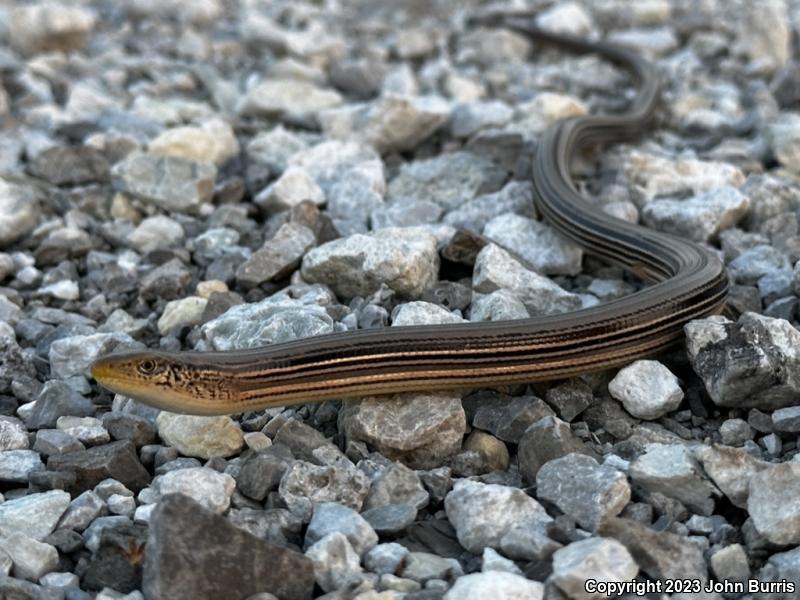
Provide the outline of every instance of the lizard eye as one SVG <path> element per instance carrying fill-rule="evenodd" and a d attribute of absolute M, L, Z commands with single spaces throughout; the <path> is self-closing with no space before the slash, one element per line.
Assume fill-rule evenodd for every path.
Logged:
<path fill-rule="evenodd" d="M 158 370 L 158 366 L 155 360 L 149 359 L 145 359 L 140 362 L 138 366 L 138 370 L 145 375 L 150 375 L 155 374 Z"/>

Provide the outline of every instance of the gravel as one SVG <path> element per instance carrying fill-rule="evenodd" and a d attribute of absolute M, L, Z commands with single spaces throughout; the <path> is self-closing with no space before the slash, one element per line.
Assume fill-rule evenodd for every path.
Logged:
<path fill-rule="evenodd" d="M 227 416 L 202 417 L 165 412 L 98 388 L 88 368 L 94 359 L 119 350 L 241 350 L 333 333 L 422 324 L 439 327 L 540 318 L 612 303 L 650 284 L 614 265 L 604 264 L 557 232 L 536 207 L 530 165 L 546 127 L 562 117 L 621 112 L 634 92 L 625 73 L 595 56 L 543 51 L 514 31 L 481 27 L 434 3 L 385 7 L 377 3 L 131 1 L 112 9 L 98 0 L 4 3 L 0 12 L 0 597 L 87 600 L 194 598 L 413 600 L 595 598 L 584 582 L 677 579 L 777 582 L 800 580 L 799 454 L 800 408 L 800 70 L 796 61 L 798 0 L 726 3 L 554 1 L 533 9 L 538 27 L 623 44 L 656 63 L 664 94 L 653 133 L 578 155 L 571 166 L 576 188 L 597 210 L 712 248 L 729 268 L 729 311 L 686 324 L 684 346 L 601 372 L 489 389 L 428 390 L 276 407 Z M 752 593 L 752 600 L 789 599 L 794 591 Z"/>

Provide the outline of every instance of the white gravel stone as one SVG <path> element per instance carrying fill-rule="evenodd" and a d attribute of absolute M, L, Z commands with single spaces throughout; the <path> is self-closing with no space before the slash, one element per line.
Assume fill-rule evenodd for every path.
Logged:
<path fill-rule="evenodd" d="M 359 580 L 362 572 L 359 556 L 351 546 L 346 536 L 341 533 L 331 533 L 319 540 L 304 553 L 313 563 L 315 579 L 317 583 L 324 592 L 331 592 L 344 587 Z"/>
<path fill-rule="evenodd" d="M 27 188 L 13 184 L 0 177 L 0 249 L 7 247 L 32 231 L 36 225 L 39 217 L 39 204 L 33 192 Z"/>
<path fill-rule="evenodd" d="M 57 429 L 65 432 L 87 446 L 100 445 L 110 441 L 110 434 L 103 426 L 101 420 L 91 417 L 84 417 L 62 416 L 57 419 L 56 425 Z"/>
<path fill-rule="evenodd" d="M 151 488 L 156 494 L 156 500 L 168 494 L 179 493 L 188 496 L 206 508 L 218 514 L 222 514 L 229 508 L 231 499 L 236 486 L 234 478 L 226 473 L 220 473 L 212 469 L 204 467 L 194 467 L 185 469 L 177 469 L 158 476 L 152 481 Z"/>
<path fill-rule="evenodd" d="M 635 417 L 648 420 L 657 419 L 674 410 L 679 406 L 684 396 L 677 377 L 673 374 L 660 362 L 652 360 L 639 360 L 620 370 L 607 386 L 611 396 L 622 402 L 626 410 Z"/>
<path fill-rule="evenodd" d="M 0 550 L 0 576 L 10 576 L 13 566 L 13 562 L 11 558 L 5 550 Z"/>
<path fill-rule="evenodd" d="M 800 463 L 791 462 L 774 465 L 756 473 L 750 478 L 747 508 L 757 531 L 771 542 L 780 545 L 791 545 L 800 543 Z"/>
<path fill-rule="evenodd" d="M 57 528 L 63 528 L 70 529 L 80 532 L 86 529 L 98 517 L 106 511 L 106 505 L 104 500 L 92 490 L 87 490 L 81 494 L 69 503 L 69 506 L 58 523 Z"/>
<path fill-rule="evenodd" d="M 272 173 L 280 174 L 286 169 L 289 158 L 296 153 L 308 148 L 308 144 L 304 138 L 291 131 L 285 129 L 281 124 L 268 131 L 259 133 L 246 145 L 246 153 L 250 162 L 267 166 Z"/>
<path fill-rule="evenodd" d="M 198 161 L 204 161 L 211 162 L 219 166 L 236 156 L 239 151 L 239 145 L 231 125 L 221 119 L 212 119 L 199 126 L 185 126 L 172 128 L 165 131 L 149 143 L 148 150 L 151 154 L 177 156 Z"/>
<path fill-rule="evenodd" d="M 313 505 L 324 502 L 335 502 L 359 511 L 369 490 L 369 480 L 365 474 L 346 460 L 340 462 L 340 464 L 318 466 L 302 460 L 296 460 L 282 477 L 279 487 L 279 495 L 291 512 L 305 522 L 312 519 Z"/>
<path fill-rule="evenodd" d="M 698 242 L 708 242 L 724 230 L 733 227 L 750 210 L 750 200 L 735 188 L 728 186 L 713 189 L 687 200 L 661 199 L 653 200 L 644 206 L 641 213 L 644 223 L 652 228 Z"/>
<path fill-rule="evenodd" d="M 163 411 L 158 415 L 157 422 L 159 435 L 165 443 L 176 448 L 182 455 L 208 459 L 214 457 L 227 457 L 238 453 L 243 445 L 243 434 L 237 423 L 227 416 L 215 416 L 211 417 L 179 414 Z"/>
<path fill-rule="evenodd" d="M 182 243 L 184 239 L 184 229 L 179 223 L 169 217 L 158 215 L 143 220 L 126 238 L 131 247 L 142 253 L 147 253 L 156 250 L 170 248 Z"/>
<path fill-rule="evenodd" d="M 427 302 L 417 301 L 402 304 L 392 313 L 392 326 L 403 326 L 429 324 L 462 323 L 467 321 L 454 313 L 441 306 Z"/>
<path fill-rule="evenodd" d="M 39 583 L 43 586 L 53 588 L 79 588 L 80 579 L 77 575 L 67 572 L 51 572 L 40 578 Z"/>
<path fill-rule="evenodd" d="M 567 292 L 549 279 L 527 269 L 506 251 L 494 244 L 489 244 L 481 250 L 476 259 L 473 277 L 473 291 L 487 294 L 500 289 L 505 289 L 521 301 L 531 316 L 554 314 L 573 311 L 581 307 L 581 300 L 577 295 Z"/>
<path fill-rule="evenodd" d="M 6 552 L 11 558 L 13 562 L 12 576 L 18 578 L 36 582 L 43 576 L 57 568 L 58 564 L 58 551 L 54 546 L 38 541 L 19 532 L 15 532 L 6 537 L 0 537 L 0 549 Z"/>
<path fill-rule="evenodd" d="M 755 473 L 770 467 L 770 463 L 759 460 L 748 453 L 743 449 L 716 445 L 711 446 L 698 446 L 694 451 L 694 455 L 701 463 L 705 472 L 714 483 L 730 500 L 734 505 L 740 508 L 746 508 L 749 491 L 749 481 Z"/>
<path fill-rule="evenodd" d="M 679 45 L 679 41 L 675 34 L 672 27 L 664 26 L 663 27 L 641 28 L 618 31 L 613 32 L 608 36 L 608 40 L 620 45 L 629 47 L 643 53 L 647 56 L 658 56 L 666 54 L 675 50 Z"/>
<path fill-rule="evenodd" d="M 305 540 L 305 546 L 309 547 L 329 534 L 337 532 L 345 535 L 356 553 L 361 557 L 378 543 L 378 536 L 368 522 L 357 512 L 351 508 L 333 502 L 324 502 L 315 505 L 313 515 L 306 531 Z"/>
<path fill-rule="evenodd" d="M 713 497 L 718 495 L 718 491 L 708 479 L 688 448 L 679 444 L 664 444 L 654 443 L 648 445 L 647 452 L 636 459 L 630 465 L 629 474 L 633 482 L 638 484 L 653 492 L 658 492 L 680 501 L 696 513 L 709 516 L 713 511 L 714 503 Z"/>
<path fill-rule="evenodd" d="M 471 152 L 461 151 L 438 155 L 432 158 L 416 160 L 402 165 L 398 173 L 390 182 L 388 188 L 388 198 L 393 199 L 401 199 L 407 197 L 429 200 L 439 205 L 446 210 L 452 210 L 483 194 L 494 192 L 501 189 L 507 178 L 507 172 L 492 161 Z"/>
<path fill-rule="evenodd" d="M 197 161 L 175 156 L 162 156 L 143 154 L 133 154 L 112 167 L 112 182 L 115 189 L 153 204 L 165 210 L 180 212 L 195 212 L 199 210 L 200 205 L 210 200 L 213 194 L 217 171 L 216 167 L 212 162 Z"/>
<path fill-rule="evenodd" d="M 129 517 L 133 516 L 136 509 L 136 500 L 131 496 L 127 496 L 119 494 L 112 494 L 107 500 L 106 502 L 109 512 L 114 515 L 121 515 Z"/>
<path fill-rule="evenodd" d="M 327 284 L 342 298 L 351 298 L 357 295 L 366 296 L 378 290 L 384 283 L 404 297 L 416 299 L 434 284 L 438 276 L 439 262 L 436 238 L 420 228 L 407 228 L 390 228 L 379 230 L 368 235 L 357 234 L 329 242 L 309 251 L 302 260 L 302 276 L 307 281 Z"/>
<path fill-rule="evenodd" d="M 627 157 L 624 167 L 628 178 L 639 187 L 645 199 L 649 201 L 658 196 L 665 196 L 690 191 L 696 194 L 715 188 L 726 186 L 739 187 L 744 183 L 745 177 L 741 170 L 733 165 L 715 161 L 704 161 L 693 159 L 673 159 L 633 150 Z"/>
<path fill-rule="evenodd" d="M 274 213 L 289 209 L 305 200 L 309 200 L 317 205 L 325 204 L 326 198 L 324 192 L 307 171 L 301 167 L 290 167 L 285 170 L 277 180 L 262 191 L 255 199 L 256 203 L 269 213 Z"/>
<path fill-rule="evenodd" d="M 310 82 L 292 79 L 270 79 L 262 82 L 250 89 L 237 108 L 241 116 L 256 116 L 270 118 L 308 119 L 325 109 L 340 105 L 342 101 L 342 96 L 334 90 L 320 87 Z"/>
<path fill-rule="evenodd" d="M 521 490 L 496 484 L 487 484 L 463 479 L 456 482 L 452 490 L 445 498 L 445 508 L 448 518 L 456 530 L 457 537 L 462 546 L 474 553 L 481 553 L 484 547 L 500 548 L 500 540 L 513 528 L 547 522 L 552 520 L 540 504 Z"/>
<path fill-rule="evenodd" d="M 605 583 L 630 581 L 637 575 L 639 567 L 625 546 L 615 540 L 606 538 L 590 538 L 571 543 L 553 554 L 553 569 L 552 582 L 571 599 L 578 600 L 598 600 L 609 597 L 604 593 L 586 591 L 585 582 L 590 579 Z"/>
<path fill-rule="evenodd" d="M 364 565 L 368 571 L 381 575 L 395 573 L 400 565 L 404 562 L 410 551 L 404 546 L 395 542 L 388 542 L 379 544 L 375 546 L 364 555 Z"/>
<path fill-rule="evenodd" d="M 492 572 L 499 572 L 510 573 L 518 575 L 524 575 L 518 566 L 511 560 L 502 556 L 496 550 L 486 547 L 482 553 L 481 570 L 483 573 Z"/>
<path fill-rule="evenodd" d="M 785 0 L 762 0 L 754 3 L 748 2 L 742 5 L 742 11 L 738 16 L 738 29 L 735 48 L 738 52 L 746 54 L 751 60 L 750 68 L 762 72 L 771 73 L 786 64 L 792 54 L 792 32 Z"/>
<path fill-rule="evenodd" d="M 250 348 L 333 332 L 333 320 L 320 304 L 327 304 L 334 299 L 329 291 L 324 292 L 331 300 L 323 301 L 319 294 L 312 292 L 298 298 L 292 298 L 277 294 L 257 303 L 251 303 L 234 306 L 220 316 L 202 326 L 201 331 L 204 338 L 214 350 L 222 351 L 236 349 Z"/>
<path fill-rule="evenodd" d="M 458 578 L 452 588 L 445 593 L 444 600 L 482 600 L 489 598 L 496 600 L 541 600 L 544 596 L 544 586 L 539 582 L 530 580 L 518 574 L 506 573 L 498 571 L 491 571 L 484 573 L 474 573 Z"/>
<path fill-rule="evenodd" d="M 14 533 L 21 533 L 40 542 L 55 529 L 57 524 L 70 503 L 70 495 L 62 490 L 51 490 L 47 492 L 32 494 L 15 499 L 0 503 L 0 536 L 8 536 Z"/>
<path fill-rule="evenodd" d="M 529 314 L 523 303 L 510 292 L 504 289 L 500 289 L 488 294 L 473 293 L 470 311 L 470 319 L 473 321 L 497 321 L 529 318 Z"/>
<path fill-rule="evenodd" d="M 800 115 L 784 111 L 768 124 L 766 133 L 772 152 L 780 163 L 782 165 L 794 173 L 800 173 Z"/>
<path fill-rule="evenodd" d="M 583 253 L 581 248 L 563 237 L 546 224 L 512 213 L 495 217 L 483 228 L 483 235 L 505 248 L 512 249 L 537 273 L 545 275 L 575 275 L 580 273 Z"/>
<path fill-rule="evenodd" d="M 38 452 L 26 449 L 19 449 L 17 450 L 8 450 L 0 453 L 0 482 L 27 484 L 31 472 L 35 470 L 42 470 L 45 468 Z"/>
<path fill-rule="evenodd" d="M 454 137 L 465 138 L 470 136 L 482 129 L 490 127 L 501 127 L 510 122 L 513 116 L 513 110 L 507 103 L 497 100 L 483 102 L 475 102 L 460 104 L 453 109 L 450 120 L 450 132 Z"/>
<path fill-rule="evenodd" d="M 531 101 L 517 106 L 513 129 L 527 136 L 533 133 L 544 131 L 548 126 L 561 119 L 588 114 L 588 107 L 577 98 L 568 95 L 550 92 L 540 92 Z"/>
<path fill-rule="evenodd" d="M 414 468 L 434 468 L 441 465 L 442 460 L 456 454 L 460 449 L 466 426 L 466 419 L 461 400 L 461 393 L 445 392 L 420 393 L 416 392 L 396 394 L 391 396 L 370 396 L 358 401 L 346 403 L 341 417 L 343 430 L 349 440 L 363 441 L 373 446 L 385 456 L 393 460 L 400 460 Z"/>
<path fill-rule="evenodd" d="M 158 331 L 162 335 L 167 335 L 176 332 L 185 327 L 191 327 L 200 323 L 208 303 L 208 299 L 197 296 L 189 296 L 189 297 L 173 300 L 167 303 L 161 316 L 157 322 Z"/>
<path fill-rule="evenodd" d="M 410 150 L 429 137 L 446 122 L 450 114 L 450 104 L 444 99 L 437 96 L 405 96 L 394 94 L 387 94 L 370 103 L 350 105 L 325 111 L 319 116 L 323 129 L 327 136 L 336 139 L 355 139 L 369 144 L 382 154 Z"/>
<path fill-rule="evenodd" d="M 582 5 L 576 2 L 558 2 L 536 16 L 536 25 L 541 28 L 556 33 L 585 37 L 592 33 L 594 26 L 591 16 Z"/>
<path fill-rule="evenodd" d="M 0 416 L 0 451 L 26 449 L 30 446 L 26 428 L 22 421 L 14 417 Z"/>
<path fill-rule="evenodd" d="M 29 55 L 44 52 L 81 50 L 86 44 L 97 20 L 96 12 L 86 7 L 55 3 L 43 3 L 38 5 L 20 6 L 10 11 L 7 25 L 10 43 L 20 54 Z"/>
<path fill-rule="evenodd" d="M 540 468 L 536 476 L 537 497 L 553 503 L 566 514 L 575 519 L 579 525 L 590 531 L 595 531 L 605 518 L 617 516 L 629 502 L 631 493 L 627 478 L 624 474 L 606 465 L 600 465 L 591 457 L 575 453 L 570 453 L 563 457 L 549 461 Z"/>

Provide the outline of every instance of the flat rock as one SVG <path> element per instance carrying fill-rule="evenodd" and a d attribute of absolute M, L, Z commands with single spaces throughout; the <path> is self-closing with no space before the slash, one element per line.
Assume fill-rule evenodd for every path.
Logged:
<path fill-rule="evenodd" d="M 158 250 L 164 250 L 178 246 L 184 241 L 185 233 L 183 227 L 175 220 L 164 215 L 157 215 L 143 219 L 137 226 L 126 238 L 127 243 L 133 248 L 144 254 Z"/>
<path fill-rule="evenodd" d="M 31 581 L 38 581 L 41 577 L 54 570 L 58 565 L 58 551 L 51 545 L 38 541 L 19 532 L 14 532 L 5 537 L 0 537 L 0 551 L 4 551 L 11 559 L 13 563 L 12 576 Z"/>
<path fill-rule="evenodd" d="M 320 115 L 323 131 L 330 137 L 338 139 L 358 139 L 370 144 L 381 154 L 411 150 L 424 140 L 429 137 L 446 122 L 450 113 L 449 103 L 439 96 L 405 96 L 390 94 L 379 97 L 375 102 L 360 104 L 352 104 L 339 108 L 329 109 Z"/>
<path fill-rule="evenodd" d="M 217 170 L 213 163 L 196 161 L 179 157 L 136 154 L 115 165 L 112 170 L 112 183 L 117 190 L 151 203 L 165 210 L 179 212 L 195 212 L 201 204 L 210 200 L 213 193 Z"/>
<path fill-rule="evenodd" d="M 498 216 L 513 213 L 532 219 L 536 217 L 536 211 L 533 199 L 533 188 L 531 182 L 514 180 L 508 183 L 498 191 L 480 195 L 462 204 L 446 213 L 442 220 L 445 223 L 458 228 L 481 232 L 489 221 Z"/>
<path fill-rule="evenodd" d="M 170 494 L 181 494 L 190 498 L 208 510 L 220 514 L 224 513 L 229 507 L 236 485 L 234 478 L 226 473 L 221 473 L 206 467 L 189 468 L 173 470 L 158 476 L 153 479 L 151 486 L 156 495 L 155 501 Z"/>
<path fill-rule="evenodd" d="M 680 444 L 661 444 L 656 443 L 648 445 L 646 452 L 631 463 L 629 471 L 632 481 L 653 492 L 657 492 L 678 500 L 699 514 L 708 515 L 712 513 L 714 505 L 713 497 L 719 494 L 717 489 L 706 477 L 701 467 L 688 448 Z"/>
<path fill-rule="evenodd" d="M 272 214 L 288 210 L 306 200 L 316 205 L 323 205 L 326 200 L 325 193 L 305 168 L 297 166 L 293 166 L 285 169 L 278 179 L 263 190 L 254 198 L 254 202 L 264 211 L 268 214 Z"/>
<path fill-rule="evenodd" d="M 473 290 L 479 293 L 488 294 L 500 289 L 505 289 L 522 302 L 531 316 L 563 313 L 579 309 L 582 304 L 580 297 L 566 291 L 549 279 L 526 268 L 506 251 L 494 244 L 489 244 L 481 250 L 476 259 L 473 277 Z"/>
<path fill-rule="evenodd" d="M 88 7 L 49 3 L 41 5 L 22 6 L 14 8 L 8 16 L 7 30 L 9 33 L 11 45 L 23 55 L 32 55 L 43 52 L 62 51 L 66 52 L 80 50 L 87 44 L 97 19 L 96 13 Z"/>
<path fill-rule="evenodd" d="M 609 466 L 599 464 L 592 457 L 574 453 L 545 463 L 539 470 L 536 477 L 536 489 L 537 497 L 553 503 L 566 514 L 575 519 L 580 526 L 590 531 L 594 531 L 604 519 L 618 515 L 630 501 L 631 493 L 627 478 L 624 474 Z"/>
<path fill-rule="evenodd" d="M 219 166 L 236 156 L 240 149 L 232 127 L 226 122 L 220 119 L 211 119 L 198 126 L 184 126 L 171 128 L 161 133 L 147 145 L 149 154 L 176 156 L 196 161 L 211 162 Z"/>
<path fill-rule="evenodd" d="M 378 543 L 378 537 L 375 531 L 368 521 L 353 509 L 336 503 L 328 502 L 323 502 L 315 505 L 313 515 L 306 531 L 305 540 L 305 547 L 308 548 L 327 535 L 337 532 L 345 535 L 354 551 L 361 557 Z"/>
<path fill-rule="evenodd" d="M 207 510 L 189 498 L 177 494 L 164 497 L 151 516 L 144 562 L 143 591 L 146 599 L 166 598 L 187 599 L 211 595 L 216 598 L 232 600 L 267 590 L 286 600 L 311 600 L 314 580 L 312 563 L 299 553 L 280 547 L 250 534 L 229 523 L 226 519 Z"/>
<path fill-rule="evenodd" d="M 628 155 L 625 170 L 629 178 L 640 187 L 646 199 L 650 200 L 658 196 L 674 195 L 679 193 L 692 192 L 696 194 L 715 188 L 726 186 L 739 187 L 744 183 L 745 177 L 741 170 L 733 165 L 715 161 L 705 161 L 693 159 L 672 159 L 641 152 L 635 151 Z"/>
<path fill-rule="evenodd" d="M 396 534 L 405 530 L 415 521 L 418 512 L 416 508 L 407 504 L 390 504 L 366 510 L 361 515 L 378 534 Z"/>
<path fill-rule="evenodd" d="M 758 532 L 774 544 L 785 545 L 796 544 L 800 539 L 800 501 L 798 501 L 798 489 L 800 489 L 800 463 L 782 463 L 761 470 L 750 476 L 747 509 Z"/>
<path fill-rule="evenodd" d="M 581 270 L 583 252 L 580 247 L 563 237 L 548 225 L 514 213 L 494 217 L 483 229 L 483 235 L 492 240 L 501 247 L 514 250 L 534 272 L 544 275 L 577 275 Z"/>
<path fill-rule="evenodd" d="M 708 242 L 723 230 L 731 228 L 746 215 L 750 207 L 750 200 L 737 189 L 730 185 L 710 190 L 687 200 L 663 199 L 653 200 L 644 206 L 641 212 L 642 219 L 649 227 L 687 239 L 698 242 Z"/>
<path fill-rule="evenodd" d="M 215 457 L 227 457 L 238 453 L 244 445 L 243 434 L 239 426 L 229 416 L 219 416 L 211 417 L 179 414 L 162 411 L 157 418 L 157 423 L 159 435 L 166 443 L 174 447 L 183 455 L 207 459 Z"/>
<path fill-rule="evenodd" d="M 295 120 L 303 121 L 313 117 L 322 110 L 337 106 L 342 103 L 342 96 L 334 90 L 320 87 L 307 81 L 288 79 L 271 79 L 263 81 L 252 88 L 242 100 L 238 107 L 239 114 L 246 116 L 254 116 L 270 118 L 284 118 L 290 121 Z"/>
<path fill-rule="evenodd" d="M 414 468 L 424 469 L 438 467 L 448 457 L 459 452 L 466 425 L 465 416 L 459 394 L 439 392 L 427 394 L 418 393 L 396 394 L 389 397 L 368 397 L 361 400 L 347 402 L 342 415 L 344 432 L 349 440 L 359 440 L 375 446 L 381 453 L 393 460 L 399 460 Z"/>
<path fill-rule="evenodd" d="M 466 152 L 456 152 L 403 164 L 398 175 L 389 183 L 387 195 L 391 198 L 412 197 L 428 199 L 440 205 L 446 210 L 451 210 L 480 195 L 499 190 L 505 181 L 506 175 L 505 171 L 491 162 L 474 154 Z"/>
<path fill-rule="evenodd" d="M 32 450 L 24 449 L 8 450 L 0 453 L 0 482 L 7 483 L 28 484 L 30 474 L 34 471 L 42 470 L 44 466 L 38 453 Z"/>
<path fill-rule="evenodd" d="M 150 483 L 150 475 L 139 461 L 135 448 L 132 442 L 126 440 L 113 442 L 87 449 L 50 456 L 47 463 L 48 470 L 57 471 L 70 471 L 76 475 L 76 481 L 71 491 L 77 493 L 92 488 L 100 482 L 109 478 L 115 479 L 136 493 Z"/>
<path fill-rule="evenodd" d="M 436 237 L 416 228 L 386 228 L 367 235 L 358 234 L 329 242 L 309 251 L 302 260 L 302 274 L 305 281 L 323 283 L 330 286 L 340 298 L 351 298 L 358 295 L 368 296 L 385 284 L 402 296 L 413 299 L 418 298 L 434 284 L 438 276 L 439 262 Z"/>
<path fill-rule="evenodd" d="M 250 348 L 333 332 L 333 320 L 323 307 L 318 304 L 315 295 L 311 294 L 307 298 L 293 299 L 286 297 L 272 296 L 258 303 L 240 304 L 232 307 L 218 317 L 204 324 L 201 329 L 201 333 L 213 349 L 220 351 Z"/>
<path fill-rule="evenodd" d="M 43 493 L 32 494 L 15 499 L 0 503 L 0 536 L 8 536 L 13 533 L 18 532 L 30 538 L 41 541 L 52 532 L 70 503 L 70 497 L 68 493 L 61 490 L 51 490 Z"/>
<path fill-rule="evenodd" d="M 314 503 L 335 502 L 356 510 L 360 510 L 369 488 L 369 481 L 363 473 L 351 465 L 339 466 L 319 466 L 299 460 L 294 462 L 286 472 L 280 482 L 279 491 L 281 497 L 291 512 L 306 522 L 311 519 Z"/>
<path fill-rule="evenodd" d="M 500 543 L 505 534 L 513 528 L 538 523 L 546 523 L 552 520 L 539 503 L 519 489 L 493 484 L 485 484 L 464 479 L 456 482 L 452 491 L 445 497 L 445 508 L 448 518 L 456 530 L 458 539 L 462 546 L 474 553 L 481 553 L 484 547 L 500 548 Z"/>

